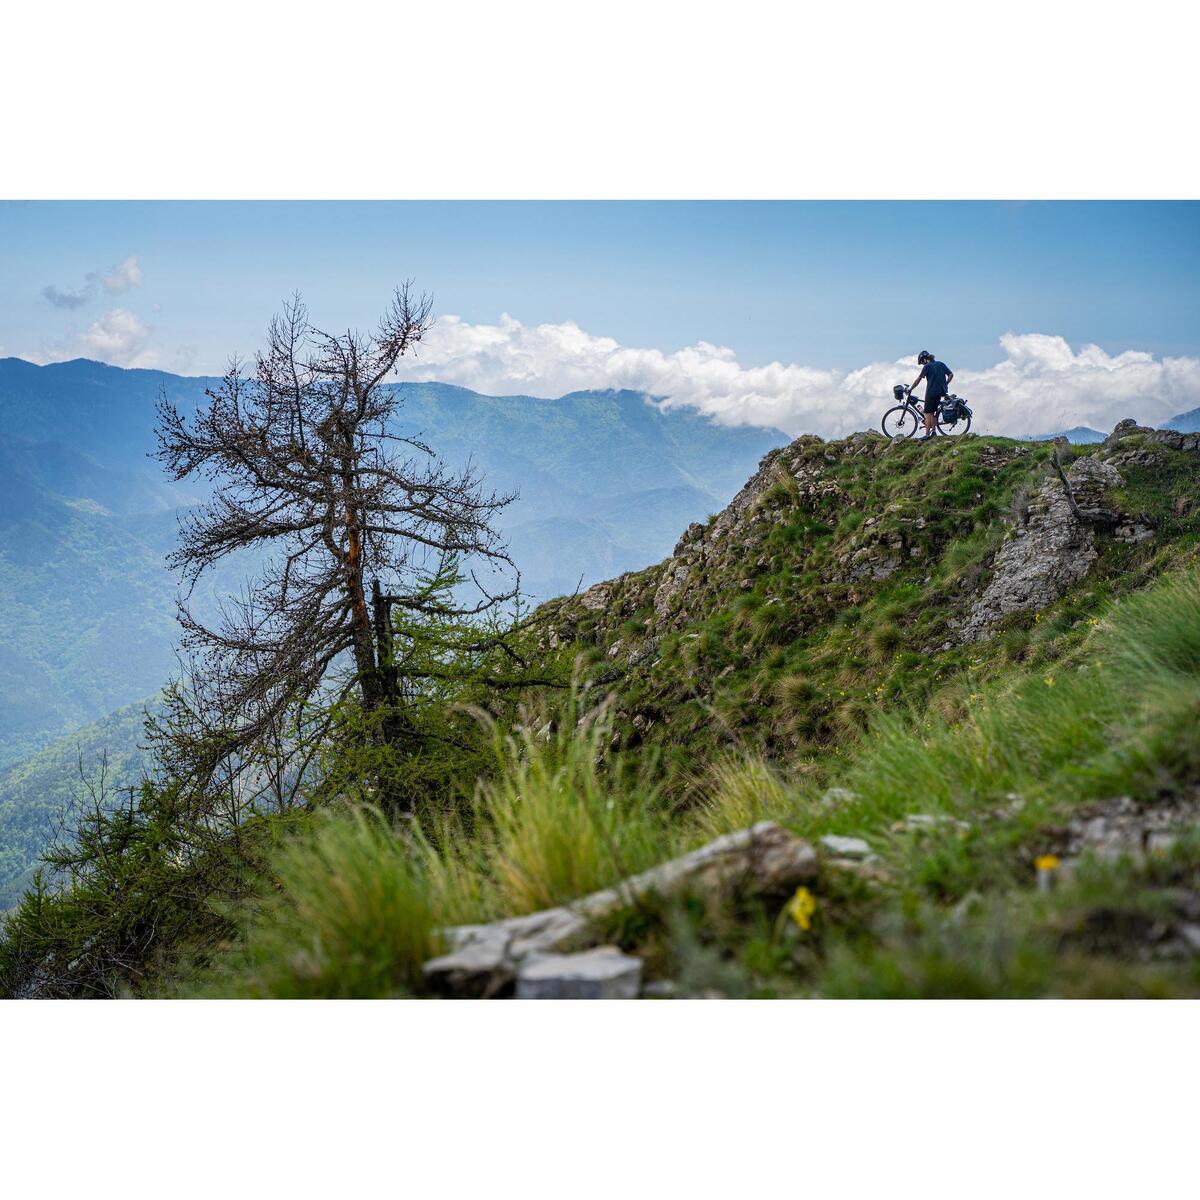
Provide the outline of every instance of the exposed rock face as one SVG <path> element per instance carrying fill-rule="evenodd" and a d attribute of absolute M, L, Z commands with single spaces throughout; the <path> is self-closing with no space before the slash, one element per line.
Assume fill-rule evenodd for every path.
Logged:
<path fill-rule="evenodd" d="M 815 877 L 819 866 L 812 846 L 768 820 L 717 839 L 703 847 L 567 905 L 485 925 L 461 926 L 444 931 L 451 952 L 426 962 L 423 972 L 430 989 L 444 995 L 483 997 L 499 995 L 511 987 L 521 963 L 534 956 L 586 948 L 595 938 L 594 923 L 611 913 L 652 895 L 671 896 L 688 887 L 706 889 L 741 885 L 758 894 L 783 893 Z"/>
<path fill-rule="evenodd" d="M 1030 507 L 1029 522 L 997 553 L 991 580 L 969 614 L 960 634 L 962 641 L 969 642 L 987 639 L 995 622 L 1012 613 L 1043 609 L 1055 601 L 1071 586 L 1086 576 L 1097 556 L 1095 541 L 1097 528 L 1116 524 L 1119 516 L 1105 507 L 1105 491 L 1123 483 L 1121 475 L 1111 463 L 1091 457 L 1075 460 L 1066 472 L 1080 515 L 1076 514 L 1058 477 L 1046 480 Z"/>
<path fill-rule="evenodd" d="M 1119 468 L 1126 465 L 1154 466 L 1161 458 L 1159 447 L 1171 450 L 1194 451 L 1200 448 L 1200 433 L 1184 433 L 1168 429 L 1153 429 L 1138 425 L 1131 418 L 1119 422 L 1103 444 L 1103 451 L 1113 465 Z"/>

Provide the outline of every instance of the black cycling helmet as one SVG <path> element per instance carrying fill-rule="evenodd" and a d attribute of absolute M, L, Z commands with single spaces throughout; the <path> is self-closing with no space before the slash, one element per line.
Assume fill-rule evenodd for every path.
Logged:
<path fill-rule="evenodd" d="M 918 365 L 923 365 L 934 360 L 934 356 L 927 350 L 923 350 L 918 353 L 917 359 Z"/>

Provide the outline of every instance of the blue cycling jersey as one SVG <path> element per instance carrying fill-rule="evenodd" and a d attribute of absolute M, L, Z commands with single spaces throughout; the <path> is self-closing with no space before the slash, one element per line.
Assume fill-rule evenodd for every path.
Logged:
<path fill-rule="evenodd" d="M 936 360 L 924 365 L 918 378 L 918 384 L 923 378 L 926 382 L 926 399 L 940 398 L 948 394 L 949 376 L 949 368 L 943 363 Z"/>

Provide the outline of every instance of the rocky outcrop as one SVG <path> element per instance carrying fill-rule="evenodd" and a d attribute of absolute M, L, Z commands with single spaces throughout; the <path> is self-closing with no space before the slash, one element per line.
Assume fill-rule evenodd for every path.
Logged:
<path fill-rule="evenodd" d="M 1047 478 L 1030 507 L 1028 522 L 1014 530 L 1014 536 L 996 555 L 990 580 L 959 631 L 963 643 L 988 639 L 996 622 L 1013 613 L 1046 609 L 1070 587 L 1085 577 L 1097 557 L 1096 530 L 1116 526 L 1120 516 L 1106 505 L 1106 492 L 1124 483 L 1120 474 L 1110 462 L 1090 457 L 1074 461 L 1065 473 L 1069 491 L 1057 477 Z"/>
<path fill-rule="evenodd" d="M 1138 425 L 1133 419 L 1125 419 L 1117 424 L 1113 431 L 1105 440 L 1101 451 L 1114 466 L 1119 468 L 1128 465 L 1152 466 L 1161 460 L 1160 449 L 1191 451 L 1200 450 L 1200 433 L 1185 433 L 1167 429 L 1155 429 Z"/>
<path fill-rule="evenodd" d="M 424 976 L 429 989 L 441 995 L 485 998 L 509 993 L 524 964 L 542 956 L 589 948 L 599 937 L 598 923 L 614 912 L 656 896 L 669 897 L 687 889 L 742 887 L 758 895 L 782 894 L 815 877 L 819 866 L 812 846 L 768 820 L 724 836 L 699 849 L 567 905 L 483 925 L 460 926 L 443 931 L 450 951 L 424 964 Z"/>
<path fill-rule="evenodd" d="M 1119 422 L 1094 456 L 1077 459 L 1065 471 L 1065 484 L 1058 476 L 1047 479 L 1030 508 L 1027 523 L 1015 529 L 1013 538 L 996 555 L 990 580 L 959 631 L 962 642 L 988 639 L 995 623 L 1011 613 L 1044 609 L 1087 575 L 1097 557 L 1097 536 L 1105 536 L 1133 546 L 1153 539 L 1155 525 L 1143 516 L 1117 511 L 1110 493 L 1124 483 L 1122 468 L 1158 468 L 1168 451 L 1200 451 L 1200 434 L 1150 429 L 1128 419 Z M 1176 516 L 1187 509 L 1187 497 L 1176 502 Z"/>

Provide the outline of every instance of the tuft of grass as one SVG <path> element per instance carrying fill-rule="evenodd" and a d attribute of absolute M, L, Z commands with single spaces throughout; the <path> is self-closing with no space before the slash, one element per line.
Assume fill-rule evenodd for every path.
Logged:
<path fill-rule="evenodd" d="M 480 781 L 476 800 L 477 818 L 485 829 L 484 859 L 494 887 L 496 903 L 507 913 L 531 912 L 585 894 L 651 865 L 661 845 L 663 821 L 657 790 L 643 774 L 631 775 L 619 763 L 604 770 L 599 767 L 613 731 L 608 705 L 573 720 L 573 710 L 545 737 L 526 729 L 516 736 L 495 733 L 496 772 Z"/>
<path fill-rule="evenodd" d="M 805 674 L 792 674 L 777 680 L 774 689 L 775 695 L 780 705 L 789 713 L 801 712 L 819 698 L 819 690 L 815 683 Z"/>
<path fill-rule="evenodd" d="M 692 817 L 689 841 L 707 841 L 721 835 L 768 819 L 786 821 L 795 815 L 796 792 L 773 767 L 755 754 L 717 761 L 698 784 L 705 798 Z"/>
<path fill-rule="evenodd" d="M 192 994 L 239 998 L 362 998 L 406 995 L 418 981 L 420 965 L 436 951 L 435 916 L 427 883 L 404 838 L 398 836 L 377 811 L 367 808 L 341 808 L 323 813 L 308 836 L 292 839 L 272 862 L 275 887 L 264 893 L 242 924 L 240 943 L 212 972 L 192 983 Z"/>
<path fill-rule="evenodd" d="M 870 635 L 872 644 L 881 656 L 887 657 L 894 653 L 903 643 L 903 633 L 893 620 L 885 620 L 873 628 Z"/>

